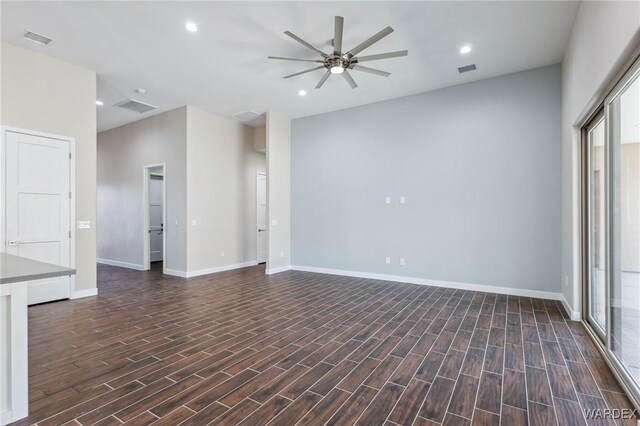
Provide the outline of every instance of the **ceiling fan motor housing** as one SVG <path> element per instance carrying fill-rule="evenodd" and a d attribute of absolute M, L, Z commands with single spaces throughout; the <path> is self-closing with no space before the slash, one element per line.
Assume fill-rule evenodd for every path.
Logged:
<path fill-rule="evenodd" d="M 330 69 L 334 67 L 341 67 L 344 69 L 348 68 L 351 62 L 347 55 L 344 56 L 333 54 L 325 58 L 324 64 L 327 69 Z"/>

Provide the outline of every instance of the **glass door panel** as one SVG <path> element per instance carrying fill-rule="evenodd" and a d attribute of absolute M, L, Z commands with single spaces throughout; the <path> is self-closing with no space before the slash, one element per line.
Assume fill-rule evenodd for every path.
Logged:
<path fill-rule="evenodd" d="M 610 349 L 636 383 L 640 385 L 640 81 L 637 71 L 613 98 L 607 102 L 607 115 L 611 153 L 611 240 L 610 329 Z"/>
<path fill-rule="evenodd" d="M 587 194 L 588 202 L 588 275 L 589 301 L 588 306 L 589 320 L 604 341 L 606 326 L 606 256 L 605 213 L 606 209 L 605 186 L 606 171 L 605 164 L 605 123 L 603 115 L 600 115 L 587 130 L 588 148 L 588 173 L 587 180 L 588 190 Z"/>

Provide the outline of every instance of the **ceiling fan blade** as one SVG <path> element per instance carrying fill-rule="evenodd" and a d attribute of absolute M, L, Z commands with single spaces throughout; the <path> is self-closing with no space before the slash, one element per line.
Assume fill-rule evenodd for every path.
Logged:
<path fill-rule="evenodd" d="M 288 75 L 284 77 L 286 79 L 299 75 L 317 70 L 325 68 L 324 66 L 318 66 L 320 67 L 315 67 L 307 70 Z"/>
<path fill-rule="evenodd" d="M 350 68 L 355 70 L 365 72 L 376 75 L 386 77 L 387 77 L 392 74 L 391 73 L 371 68 L 359 65 L 354 65 L 350 67 Z"/>
<path fill-rule="evenodd" d="M 316 86 L 315 89 L 320 89 L 326 81 L 331 75 L 331 74 L 330 70 L 327 70 L 327 71 L 323 76 Z"/>
<path fill-rule="evenodd" d="M 382 30 L 363 42 L 352 49 L 346 54 L 353 56 L 357 55 L 359 53 L 393 32 L 394 30 L 389 26 L 388 26 Z"/>
<path fill-rule="evenodd" d="M 333 41 L 334 49 L 334 55 L 341 55 L 342 48 L 343 32 L 343 28 L 344 18 L 340 16 L 335 16 L 334 31 L 334 37 Z"/>
<path fill-rule="evenodd" d="M 321 55 L 322 57 L 326 58 L 328 55 L 318 49 L 312 45 L 289 31 L 285 31 L 284 34 L 285 34 L 297 41 L 301 44 L 310 49 Z"/>
<path fill-rule="evenodd" d="M 358 86 L 346 69 L 345 69 L 342 74 L 343 77 L 348 83 L 351 87 L 353 89 L 357 88 Z"/>
<path fill-rule="evenodd" d="M 320 60 L 301 59 L 295 58 L 279 57 L 269 56 L 268 59 L 285 60 L 292 61 L 311 62 L 320 63 L 324 63 L 324 61 Z"/>
<path fill-rule="evenodd" d="M 378 60 L 398 57 L 407 56 L 408 54 L 408 50 L 404 50 L 402 51 L 398 51 L 379 54 L 370 55 L 354 58 L 359 62 L 364 62 Z"/>

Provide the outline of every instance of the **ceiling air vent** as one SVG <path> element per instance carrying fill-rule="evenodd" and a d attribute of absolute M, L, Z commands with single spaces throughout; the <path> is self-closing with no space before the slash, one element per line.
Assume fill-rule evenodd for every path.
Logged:
<path fill-rule="evenodd" d="M 460 74 L 476 70 L 476 65 L 474 64 L 470 64 L 472 65 L 469 65 L 458 68 L 458 70 Z"/>
<path fill-rule="evenodd" d="M 49 44 L 53 41 L 52 39 L 42 35 L 29 31 L 28 31 L 22 36 L 26 39 L 39 44 L 45 46 Z"/>
<path fill-rule="evenodd" d="M 118 107 L 130 110 L 136 112 L 140 113 L 144 113 L 152 110 L 157 109 L 157 107 L 141 102 L 131 99 L 126 100 L 114 105 L 114 107 Z"/>
<path fill-rule="evenodd" d="M 231 116 L 236 120 L 244 124 L 251 126 L 258 126 L 262 125 L 266 122 L 265 115 L 258 113 L 254 111 L 248 111 L 240 113 Z"/>

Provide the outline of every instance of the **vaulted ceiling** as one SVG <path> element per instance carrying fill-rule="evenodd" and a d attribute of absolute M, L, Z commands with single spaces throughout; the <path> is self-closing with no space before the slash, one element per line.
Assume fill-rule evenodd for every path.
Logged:
<path fill-rule="evenodd" d="M 244 111 L 278 111 L 293 118 L 322 113 L 557 63 L 561 61 L 577 8 L 577 2 L 268 2 L 93 2 L 14 2 L 2 1 L 2 39 L 7 42 L 44 53 L 96 71 L 98 75 L 98 97 L 105 105 L 97 109 L 99 130 L 105 130 L 186 104 L 223 116 L 231 116 Z M 383 60 L 366 64 L 392 73 L 388 78 L 352 71 L 359 87 L 352 90 L 342 78 L 332 78 L 319 90 L 313 90 L 324 71 L 319 70 L 286 80 L 282 76 L 309 68 L 314 64 L 268 60 L 269 55 L 316 59 L 313 53 L 282 33 L 289 30 L 327 52 L 331 50 L 334 15 L 344 16 L 344 48 L 352 47 L 390 24 L 396 31 L 362 53 L 369 54 L 408 49 L 409 57 Z M 112 107 L 128 97 L 160 107 L 156 112 L 141 114 Z M 45 47 L 23 39 L 22 35 L 28 30 L 50 37 L 55 41 Z M 477 71 L 459 75 L 457 67 L 476 63 Z M 194 33 L 185 31 L 186 21 L 195 21 L 199 30 Z M 464 56 L 458 52 L 462 45 L 471 45 L 472 51 Z M 136 88 L 147 89 L 144 95 L 133 93 Z M 299 96 L 299 90 L 306 90 L 307 96 Z"/>

